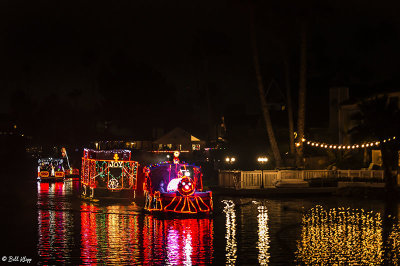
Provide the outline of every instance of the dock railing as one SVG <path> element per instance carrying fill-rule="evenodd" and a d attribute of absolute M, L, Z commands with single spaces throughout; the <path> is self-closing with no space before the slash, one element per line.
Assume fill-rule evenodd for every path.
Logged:
<path fill-rule="evenodd" d="M 351 181 L 366 181 L 383 182 L 384 178 L 384 170 L 256 170 L 252 171 L 228 170 L 219 170 L 219 186 L 228 188 L 243 189 L 257 189 L 261 188 L 274 187 L 277 182 L 283 180 L 300 180 L 309 181 L 315 179 L 325 180 L 332 179 Z"/>

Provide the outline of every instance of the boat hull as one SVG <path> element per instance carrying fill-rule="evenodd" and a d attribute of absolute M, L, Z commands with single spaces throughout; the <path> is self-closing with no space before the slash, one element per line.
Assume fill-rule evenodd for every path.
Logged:
<path fill-rule="evenodd" d="M 154 214 L 158 214 L 162 213 L 166 214 L 195 215 L 208 215 L 212 213 L 213 209 L 212 193 L 210 191 L 204 192 L 194 192 L 192 195 L 184 196 L 176 192 L 162 193 L 157 191 L 151 195 L 147 193 L 145 195 L 145 203 L 144 210 L 150 213 Z"/>

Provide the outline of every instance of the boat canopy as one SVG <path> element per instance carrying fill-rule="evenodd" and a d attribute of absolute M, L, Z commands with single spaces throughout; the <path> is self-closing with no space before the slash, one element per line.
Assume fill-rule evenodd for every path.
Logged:
<path fill-rule="evenodd" d="M 169 185 L 171 181 L 179 179 L 185 176 L 190 177 L 194 182 L 196 190 L 202 190 L 202 175 L 200 167 L 194 165 L 190 165 L 185 163 L 176 164 L 170 163 L 160 164 L 155 166 L 151 166 L 149 175 L 151 184 L 152 191 L 156 191 L 167 192 Z"/>
<path fill-rule="evenodd" d="M 102 150 L 84 149 L 84 157 L 85 159 L 106 160 L 117 160 L 130 161 L 131 157 L 131 151 L 129 150 L 115 149 L 117 150 Z"/>

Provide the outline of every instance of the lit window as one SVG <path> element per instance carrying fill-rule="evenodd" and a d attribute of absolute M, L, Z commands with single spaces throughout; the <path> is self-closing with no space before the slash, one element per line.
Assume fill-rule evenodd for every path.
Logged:
<path fill-rule="evenodd" d="M 200 150 L 200 144 L 192 144 L 192 150 Z"/>

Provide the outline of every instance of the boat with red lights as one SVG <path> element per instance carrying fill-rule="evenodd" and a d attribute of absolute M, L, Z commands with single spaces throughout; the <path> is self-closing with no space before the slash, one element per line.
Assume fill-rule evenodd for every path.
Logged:
<path fill-rule="evenodd" d="M 126 199 L 131 199 L 135 198 L 135 195 L 137 183 L 137 177 L 139 162 L 131 160 L 131 151 L 127 150 L 100 150 L 84 149 L 82 161 L 81 179 L 82 193 L 82 198 L 96 201 L 100 199 L 109 199 L 113 200 Z"/>
<path fill-rule="evenodd" d="M 38 160 L 38 172 L 37 179 L 40 181 L 63 181 L 65 177 L 64 160 L 62 159 L 54 158 L 48 157 L 50 158 L 42 158 Z"/>
<path fill-rule="evenodd" d="M 212 213 L 213 210 L 212 191 L 203 191 L 202 174 L 200 167 L 179 161 L 179 152 L 175 152 L 174 157 L 172 162 L 166 162 L 150 166 L 144 168 L 145 176 L 145 180 L 143 186 L 145 201 L 144 210 L 154 214 L 179 214 L 196 215 L 203 214 L 207 215 Z"/>
<path fill-rule="evenodd" d="M 38 170 L 37 179 L 40 181 L 62 181 L 68 178 L 79 178 L 79 169 L 73 168 L 71 167 L 67 153 L 66 148 L 62 146 L 61 151 L 62 158 L 56 158 L 50 157 L 46 158 L 42 158 L 38 160 Z"/>

